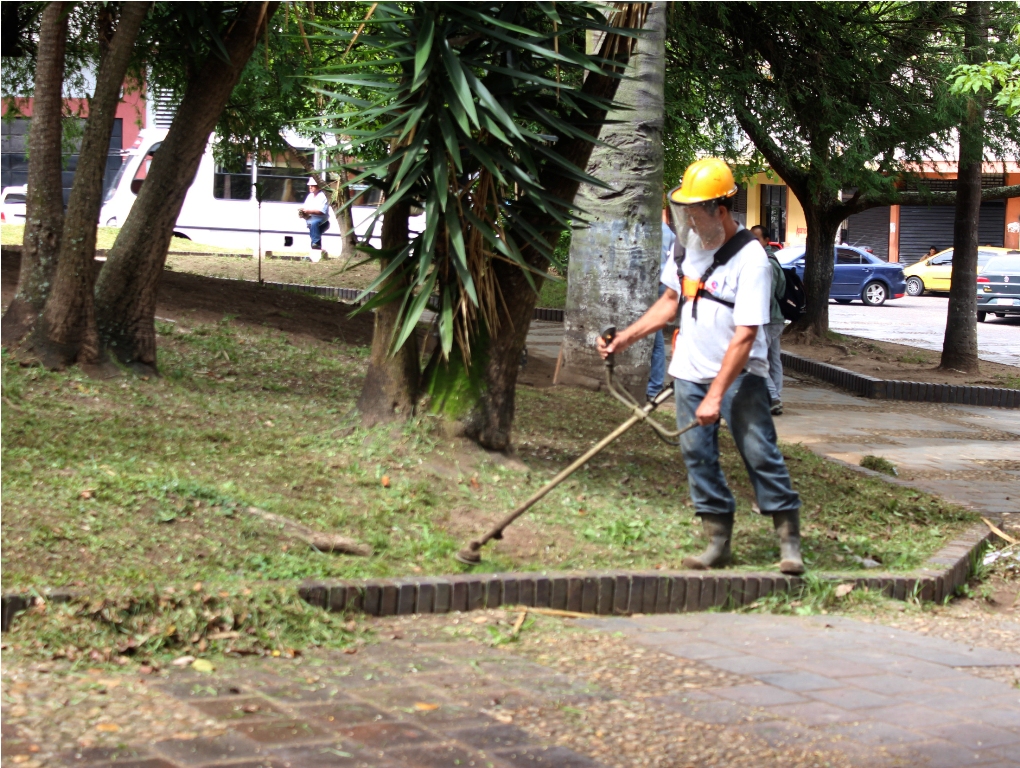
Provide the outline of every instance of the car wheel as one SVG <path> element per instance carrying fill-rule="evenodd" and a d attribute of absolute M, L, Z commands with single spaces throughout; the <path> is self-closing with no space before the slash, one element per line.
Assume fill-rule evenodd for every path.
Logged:
<path fill-rule="evenodd" d="M 844 305 L 850 304 L 852 300 L 850 299 L 835 299 L 836 303 Z"/>
<path fill-rule="evenodd" d="M 887 289 L 883 283 L 875 281 L 867 284 L 862 291 L 862 299 L 865 304 L 871 306 L 880 306 L 885 303 L 887 296 Z"/>
<path fill-rule="evenodd" d="M 906 282 L 906 293 L 910 296 L 919 296 L 923 294 L 925 289 L 922 279 L 912 275 Z"/>
<path fill-rule="evenodd" d="M 979 311 L 978 313 L 977 311 L 977 321 L 982 323 L 985 322 L 986 318 L 986 313 L 984 312 Z"/>

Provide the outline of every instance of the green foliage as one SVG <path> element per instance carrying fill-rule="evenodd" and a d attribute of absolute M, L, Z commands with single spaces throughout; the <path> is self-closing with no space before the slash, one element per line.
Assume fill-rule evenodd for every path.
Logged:
<path fill-rule="evenodd" d="M 862 458 L 860 462 L 860 466 L 874 471 L 893 476 L 897 476 L 897 471 L 895 465 L 888 460 L 882 457 L 871 455 L 867 455 Z"/>
<path fill-rule="evenodd" d="M 979 65 L 960 65 L 950 74 L 953 80 L 952 92 L 956 94 L 976 93 L 984 89 L 995 94 L 991 102 L 1001 108 L 1008 118 L 1020 114 L 1020 54 L 1015 54 L 1010 61 L 992 61 Z"/>
<path fill-rule="evenodd" d="M 568 200 L 559 200 L 538 181 L 543 169 L 552 164 L 562 175 L 597 184 L 558 150 L 571 140 L 587 138 L 584 114 L 605 109 L 608 105 L 580 90 L 583 72 L 601 72 L 601 60 L 583 52 L 587 32 L 620 33 L 592 3 L 549 4 L 472 2 L 466 3 L 375 4 L 363 31 L 319 24 L 320 35 L 364 53 L 362 60 L 323 67 L 315 79 L 339 111 L 326 116 L 328 131 L 351 138 L 349 151 L 363 161 L 347 166 L 353 175 L 348 185 L 365 183 L 383 190 L 386 200 L 376 211 L 379 218 L 399 204 L 411 204 L 425 210 L 425 228 L 403 246 L 387 252 L 363 249 L 387 263 L 370 289 L 381 289 L 380 296 L 363 309 L 399 300 L 403 319 L 392 345 L 398 349 L 412 333 L 431 296 L 436 293 L 442 354 L 447 361 L 455 343 L 466 363 L 471 357 L 473 338 L 481 324 L 493 331 L 499 324 L 500 298 L 491 263 L 499 259 L 541 275 L 524 256 L 529 249 L 548 261 L 554 260 L 553 242 L 575 219 Z M 366 151 L 384 144 L 390 151 L 376 160 L 364 162 Z M 344 89 L 365 88 L 372 97 L 357 98 Z M 552 221 L 552 232 L 538 222 Z"/>

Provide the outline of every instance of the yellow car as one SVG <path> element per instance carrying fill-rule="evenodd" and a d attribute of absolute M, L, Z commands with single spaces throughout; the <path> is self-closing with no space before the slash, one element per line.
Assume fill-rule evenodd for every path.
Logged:
<path fill-rule="evenodd" d="M 909 296 L 919 296 L 928 291 L 949 292 L 952 270 L 953 249 L 949 248 L 924 259 L 903 270 L 906 281 L 906 291 Z M 993 257 L 1007 254 L 1010 249 L 988 246 L 980 246 L 978 252 L 978 274 L 980 274 L 988 260 Z"/>

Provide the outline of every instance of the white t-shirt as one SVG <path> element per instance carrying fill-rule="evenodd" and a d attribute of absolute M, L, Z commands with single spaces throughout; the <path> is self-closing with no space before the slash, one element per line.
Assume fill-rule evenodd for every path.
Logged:
<path fill-rule="evenodd" d="M 725 354 L 737 326 L 757 326 L 758 330 L 746 368 L 749 373 L 764 377 L 768 375 L 767 342 L 764 327 L 770 320 L 772 273 L 765 251 L 756 240 L 746 245 L 726 263 L 712 273 L 705 288 L 710 293 L 736 305 L 732 308 L 702 297 L 697 300 L 698 314 L 696 321 L 692 315 L 693 301 L 689 300 L 682 305 L 680 328 L 668 373 L 675 378 L 698 383 L 709 383 L 718 375 Z M 684 275 L 697 281 L 710 267 L 717 249 L 703 251 L 688 248 L 682 263 Z M 662 271 L 661 282 L 682 296 L 681 285 L 675 260 L 671 254 Z"/>
<path fill-rule="evenodd" d="M 320 211 L 324 215 L 328 215 L 329 205 L 328 200 L 325 193 L 320 190 L 315 193 L 309 192 L 302 207 L 303 209 Z"/>

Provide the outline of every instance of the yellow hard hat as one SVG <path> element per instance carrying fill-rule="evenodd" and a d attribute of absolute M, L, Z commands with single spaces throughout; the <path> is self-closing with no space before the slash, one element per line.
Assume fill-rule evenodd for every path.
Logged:
<path fill-rule="evenodd" d="M 670 193 L 671 202 L 681 205 L 700 203 L 721 198 L 727 198 L 737 194 L 738 189 L 730 169 L 724 161 L 718 158 L 711 157 L 698 160 L 690 165 L 685 171 L 681 185 Z"/>

